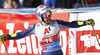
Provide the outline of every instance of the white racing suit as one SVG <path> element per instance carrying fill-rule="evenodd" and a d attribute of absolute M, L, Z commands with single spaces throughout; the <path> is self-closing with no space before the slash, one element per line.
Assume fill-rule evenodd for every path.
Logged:
<path fill-rule="evenodd" d="M 63 55 L 62 51 L 61 50 L 60 39 L 60 35 L 59 34 L 61 29 L 66 28 L 75 28 L 80 27 L 85 25 L 84 22 L 85 21 L 79 21 L 67 22 L 60 20 L 52 20 L 50 24 L 47 26 L 43 26 L 41 22 L 36 24 L 35 24 L 26 30 L 22 32 L 20 32 L 10 35 L 9 40 L 11 39 L 15 40 L 26 37 L 27 36 L 33 35 L 33 34 L 37 36 L 39 42 L 41 47 L 42 47 L 42 55 Z"/>

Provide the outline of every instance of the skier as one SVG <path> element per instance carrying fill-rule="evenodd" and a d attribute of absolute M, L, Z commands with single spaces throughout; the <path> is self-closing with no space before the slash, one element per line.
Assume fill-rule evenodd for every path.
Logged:
<path fill-rule="evenodd" d="M 41 5 L 37 7 L 35 11 L 38 18 L 41 22 L 36 24 L 35 24 L 26 30 L 21 32 L 15 33 L 11 35 L 4 35 L 0 36 L 0 43 L 3 44 L 5 44 L 3 43 L 7 40 L 15 40 L 23 38 L 27 36 L 29 36 L 33 34 L 37 36 L 39 43 L 42 49 L 41 54 L 42 55 L 63 55 L 63 53 L 61 49 L 61 45 L 59 44 L 60 40 L 60 35 L 59 34 L 61 29 L 66 28 L 76 28 L 88 25 L 94 26 L 95 24 L 93 19 L 89 19 L 84 21 L 76 21 L 68 22 L 60 20 L 51 20 L 52 13 L 50 9 L 45 5 Z"/>

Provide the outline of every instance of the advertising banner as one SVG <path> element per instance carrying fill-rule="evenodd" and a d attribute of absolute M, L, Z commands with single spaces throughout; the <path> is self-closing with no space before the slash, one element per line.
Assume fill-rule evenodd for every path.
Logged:
<path fill-rule="evenodd" d="M 96 37 L 93 30 L 92 26 L 88 25 L 89 26 L 85 26 L 83 27 L 77 28 L 77 51 L 78 55 L 100 55 L 100 45 L 97 41 Z M 94 19 L 95 23 L 95 24 L 94 28 L 96 33 L 99 40 L 100 43 L 100 40 L 100 21 L 99 20 L 100 16 L 100 12 L 90 12 L 86 13 L 79 13 L 78 18 L 78 20 L 85 20 L 90 19 Z"/>
<path fill-rule="evenodd" d="M 0 13 L 0 35 L 5 35 L 10 34 L 10 35 L 14 33 L 23 31 L 30 27 L 30 26 L 35 24 L 36 23 L 40 22 L 37 18 L 35 14 L 25 14 L 23 15 L 19 13 L 19 14 L 12 13 L 8 13 L 4 12 L 6 13 Z M 17 40 L 7 40 L 5 43 L 6 46 L 8 51 L 9 55 L 23 55 L 21 54 L 26 55 L 40 55 L 41 53 L 41 48 L 39 46 L 37 37 L 34 35 L 33 35 Z M 61 41 L 61 45 L 64 55 L 71 55 L 76 54 L 76 50 L 75 52 L 73 51 L 77 49 L 74 48 L 74 49 L 70 47 L 73 45 L 71 41 L 71 39 L 74 35 L 74 31 L 67 29 L 63 29 L 60 31 Z M 58 19 L 66 21 L 70 22 L 69 21 L 69 17 L 71 20 L 70 16 L 76 16 L 77 19 L 77 15 L 70 15 L 70 13 L 53 13 L 52 16 L 53 21 L 54 19 Z M 6 53 L 4 44 L 0 44 L 0 55 L 7 55 L 7 53 Z M 68 37 L 71 36 L 71 38 Z M 69 44 L 70 43 L 72 44 Z"/>

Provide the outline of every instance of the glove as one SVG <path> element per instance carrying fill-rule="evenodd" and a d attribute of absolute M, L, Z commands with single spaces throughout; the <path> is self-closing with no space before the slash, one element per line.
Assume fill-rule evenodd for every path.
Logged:
<path fill-rule="evenodd" d="M 93 19 L 89 19 L 86 21 L 86 25 L 89 25 L 94 26 L 95 24 L 94 20 Z"/>
<path fill-rule="evenodd" d="M 3 44 L 4 44 L 5 40 L 6 40 L 7 36 L 3 35 L 1 36 L 0 37 L 0 43 Z"/>

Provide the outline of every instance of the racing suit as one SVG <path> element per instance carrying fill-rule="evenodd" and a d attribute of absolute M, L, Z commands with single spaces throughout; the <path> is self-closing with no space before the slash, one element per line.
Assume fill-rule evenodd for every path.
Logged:
<path fill-rule="evenodd" d="M 60 42 L 60 35 L 59 34 L 61 29 L 66 28 L 76 28 L 86 25 L 85 22 L 86 21 L 79 21 L 67 22 L 60 20 L 52 20 L 50 24 L 47 26 L 43 26 L 43 24 L 41 22 L 33 25 L 34 26 L 29 26 L 31 27 L 26 30 L 22 32 L 15 33 L 11 35 L 10 36 L 8 39 L 8 40 L 12 40 L 10 39 L 15 40 L 20 39 L 26 37 L 26 36 L 35 35 L 37 36 L 38 40 L 39 43 L 42 48 L 42 55 L 63 55 L 61 48 L 61 46 L 59 42 Z"/>

